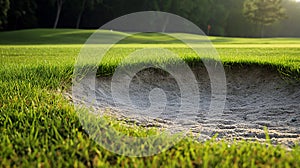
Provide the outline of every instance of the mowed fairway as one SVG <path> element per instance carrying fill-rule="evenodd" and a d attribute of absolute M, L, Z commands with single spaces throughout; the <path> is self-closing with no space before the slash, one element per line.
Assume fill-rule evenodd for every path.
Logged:
<path fill-rule="evenodd" d="M 73 106 L 62 94 L 70 89 L 74 64 L 82 46 L 94 30 L 59 30 L 35 29 L 0 33 L 0 167 L 26 167 L 30 166 L 37 167 L 69 167 L 73 166 L 104 167 L 114 166 L 119 167 L 159 167 L 163 166 L 178 167 L 190 167 L 194 166 L 213 167 L 219 166 L 230 167 L 256 167 L 276 166 L 289 167 L 300 167 L 300 147 L 296 146 L 291 150 L 281 147 L 252 142 L 239 141 L 235 142 L 227 142 L 211 140 L 204 143 L 200 143 L 187 138 L 172 148 L 160 154 L 151 157 L 141 158 L 133 158 L 120 156 L 105 150 L 90 139 L 80 124 Z M 292 80 L 300 80 L 300 39 L 294 38 L 257 39 L 211 37 L 213 44 L 219 53 L 222 62 L 227 66 L 250 66 L 255 65 L 276 70 Z M 123 57 L 132 52 L 150 44 L 136 44 L 148 42 L 147 36 L 140 35 L 132 45 L 124 42 L 119 44 L 109 53 L 109 57 L 99 70 L 104 74 L 110 75 Z M 153 43 L 158 43 L 175 52 L 190 64 L 197 60 L 191 51 L 173 39 L 156 35 Z M 138 128 L 128 128 L 119 126 L 117 121 L 112 120 L 111 124 L 117 129 L 127 134 L 139 136 L 145 136 L 149 134 L 155 134 L 155 131 Z M 117 35 L 117 32 L 103 32 L 109 35 L 113 34 Z M 191 34 L 186 38 L 194 38 Z M 271 139 L 266 135 L 267 142 Z"/>

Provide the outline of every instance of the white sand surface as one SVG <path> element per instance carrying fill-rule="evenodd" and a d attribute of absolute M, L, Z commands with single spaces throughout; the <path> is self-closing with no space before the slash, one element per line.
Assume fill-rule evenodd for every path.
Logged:
<path fill-rule="evenodd" d="M 273 144 L 281 144 L 291 146 L 300 142 L 300 81 L 297 81 L 285 78 L 276 71 L 269 69 L 255 66 L 225 67 L 226 73 L 227 91 L 225 107 L 222 113 L 214 115 L 208 114 L 211 98 L 211 89 L 210 80 L 204 68 L 194 68 L 193 71 L 198 82 L 200 99 L 200 106 L 196 113 L 192 114 L 180 114 L 179 108 L 181 101 L 181 96 L 180 89 L 174 78 L 170 74 L 154 69 L 149 69 L 141 71 L 132 79 L 128 92 L 133 106 L 130 108 L 123 108 L 115 103 L 111 93 L 111 77 L 101 77 L 96 79 L 96 98 L 98 102 L 95 108 L 101 110 L 110 109 L 110 113 L 129 124 L 134 123 L 145 127 L 178 128 L 183 128 L 187 125 L 193 134 L 201 140 L 208 139 L 217 133 L 219 138 L 224 138 L 229 140 L 238 139 L 243 139 L 265 141 L 264 127 L 268 127 L 270 136 Z M 156 114 L 139 114 L 139 112 L 148 109 L 155 100 L 159 102 L 162 97 L 166 98 L 167 102 L 161 111 Z M 157 87 L 164 91 L 163 95 L 157 90 L 151 91 Z"/>

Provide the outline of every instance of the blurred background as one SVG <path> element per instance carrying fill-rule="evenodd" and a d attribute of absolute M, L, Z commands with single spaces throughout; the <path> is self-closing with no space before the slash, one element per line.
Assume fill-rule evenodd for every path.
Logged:
<path fill-rule="evenodd" d="M 151 10 L 156 11 L 161 11 L 173 13 L 188 19 L 197 25 L 205 32 L 210 35 L 216 36 L 251 37 L 300 37 L 300 2 L 297 0 L 0 0 L 0 31 L 37 28 L 65 28 L 88 29 L 95 29 L 120 16 L 134 12 Z"/>

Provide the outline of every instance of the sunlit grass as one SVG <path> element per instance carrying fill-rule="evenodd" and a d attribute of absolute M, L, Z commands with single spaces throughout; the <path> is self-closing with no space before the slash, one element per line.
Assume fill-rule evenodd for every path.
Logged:
<path fill-rule="evenodd" d="M 85 40 L 95 30 L 45 30 L 28 30 L 12 32 L 0 33 L 0 82 L 0 167 L 72 167 L 76 166 L 103 167 L 190 167 L 194 166 L 203 167 L 265 167 L 269 166 L 300 167 L 300 149 L 297 145 L 291 152 L 283 147 L 276 147 L 256 142 L 217 142 L 213 140 L 202 143 L 197 142 L 187 138 L 165 152 L 151 157 L 141 158 L 131 158 L 114 154 L 99 146 L 88 137 L 80 123 L 74 108 L 62 93 L 70 89 L 73 70 L 76 59 Z M 292 75 L 299 75 L 300 63 L 300 44 L 299 39 L 251 39 L 231 38 L 211 37 L 223 63 L 229 66 L 234 66 L 244 64 L 250 65 L 255 64 L 262 66 L 272 66 L 276 69 L 288 71 L 293 71 Z M 134 51 L 147 46 L 158 46 L 155 44 L 119 44 L 108 53 L 101 70 L 111 74 L 122 58 Z M 167 40 L 158 45 L 176 53 L 190 64 L 194 61 L 195 53 L 180 43 L 167 44 Z M 112 120 L 110 124 L 120 131 L 132 135 L 147 136 L 149 132 L 141 127 L 128 128 L 120 125 L 117 121 Z M 144 41 L 143 37 L 139 36 L 135 42 Z"/>

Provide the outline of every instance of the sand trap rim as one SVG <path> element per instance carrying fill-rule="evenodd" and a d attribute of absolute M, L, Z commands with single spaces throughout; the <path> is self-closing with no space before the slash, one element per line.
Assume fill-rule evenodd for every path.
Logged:
<path fill-rule="evenodd" d="M 89 106 L 96 103 L 95 89 L 95 80 L 97 68 L 105 54 L 115 44 L 121 40 L 137 33 L 148 32 L 157 32 L 168 35 L 180 40 L 196 52 L 200 58 L 212 58 L 213 62 L 206 59 L 202 60 L 210 77 L 211 85 L 211 92 L 212 94 L 210 108 L 209 112 L 207 113 L 207 117 L 220 115 L 223 111 L 226 99 L 226 78 L 223 66 L 220 60 L 217 52 L 201 29 L 189 21 L 176 15 L 163 12 L 151 11 L 146 12 L 139 12 L 123 16 L 112 21 L 101 27 L 99 30 L 112 30 L 127 33 L 119 33 L 119 36 L 115 36 L 111 37 L 107 34 L 100 34 L 96 32 L 87 40 L 78 57 L 75 67 L 73 81 L 73 98 L 81 98 L 84 94 L 87 101 L 86 106 Z M 160 149 L 146 152 L 145 151 L 141 152 L 135 150 L 134 153 L 122 153 L 122 151 L 111 148 L 111 144 L 104 144 L 100 142 L 100 144 L 110 151 L 120 154 L 130 156 L 148 156 L 164 151 Z M 185 39 L 183 33 L 190 33 L 197 34 L 199 38 L 192 41 Z M 101 47 L 93 47 L 98 44 L 109 44 Z M 165 32 L 180 32 L 180 34 L 168 34 Z M 194 42 L 197 40 L 201 43 L 201 47 Z M 175 144 L 176 142 L 163 149 L 165 150 Z M 86 66 L 90 68 L 81 68 Z"/>

